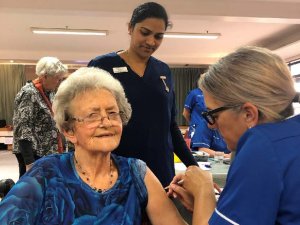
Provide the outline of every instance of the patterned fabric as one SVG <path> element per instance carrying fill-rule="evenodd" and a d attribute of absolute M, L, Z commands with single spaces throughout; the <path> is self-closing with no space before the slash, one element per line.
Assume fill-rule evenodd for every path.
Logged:
<path fill-rule="evenodd" d="M 58 148 L 57 139 L 58 130 L 55 126 L 55 122 L 52 117 L 51 113 L 39 92 L 37 90 L 34 86 L 32 82 L 28 82 L 19 92 L 16 96 L 15 101 L 15 107 L 13 120 L 14 138 L 14 144 L 13 153 L 20 153 L 19 148 L 19 140 L 27 140 L 32 142 L 32 147 L 36 155 L 40 157 L 50 154 L 57 153 Z M 53 92 L 49 94 L 50 99 L 51 103 L 54 97 Z"/>
<path fill-rule="evenodd" d="M 21 177 L 21 178 L 0 204 L 0 224 L 47 224 L 51 225 L 58 224 L 64 224 L 68 225 L 72 224 L 116 225 L 140 225 L 142 214 L 147 204 L 147 190 L 144 182 L 144 178 L 146 171 L 146 164 L 140 160 L 129 158 L 125 158 L 112 155 L 114 161 L 118 167 L 119 177 L 114 186 L 106 192 L 98 193 L 80 179 L 75 169 L 73 161 L 73 153 L 64 153 L 44 157 L 36 162 L 31 170 Z"/>

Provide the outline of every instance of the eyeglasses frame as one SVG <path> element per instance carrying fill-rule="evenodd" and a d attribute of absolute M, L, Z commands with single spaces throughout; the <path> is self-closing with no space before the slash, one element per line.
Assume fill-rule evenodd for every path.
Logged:
<path fill-rule="evenodd" d="M 204 119 L 211 125 L 214 125 L 216 121 L 215 122 L 215 117 L 213 117 L 213 114 L 226 110 L 238 107 L 241 105 L 229 105 L 227 106 L 222 106 L 215 109 L 210 110 L 206 111 L 203 111 L 201 114 Z M 210 117 L 211 119 L 211 120 L 209 119 Z M 214 122 L 211 122 L 212 121 Z"/>
<path fill-rule="evenodd" d="M 93 126 L 89 127 L 90 124 L 89 125 L 86 121 L 86 119 L 89 117 L 87 116 L 83 118 L 81 118 L 71 117 L 70 120 L 76 121 L 80 123 L 83 123 L 87 125 L 87 127 L 92 128 L 99 126 L 101 124 L 103 124 L 103 121 L 105 118 L 109 120 L 110 124 L 112 121 L 116 121 L 118 120 L 112 119 L 109 117 L 113 115 L 107 114 L 108 115 L 103 117 L 101 116 L 99 117 L 101 118 L 93 121 L 90 121 L 90 123 L 96 122 L 97 121 L 99 121 L 99 124 L 97 126 Z M 122 118 L 121 115 L 125 113 L 121 111 L 117 112 L 114 112 L 114 116 L 119 116 L 120 120 L 120 122 L 122 122 Z"/>

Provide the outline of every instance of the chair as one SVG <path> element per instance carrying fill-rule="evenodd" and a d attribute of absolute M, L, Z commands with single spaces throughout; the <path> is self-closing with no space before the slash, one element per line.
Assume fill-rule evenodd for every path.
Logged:
<path fill-rule="evenodd" d="M 0 198 L 4 198 L 6 195 L 15 184 L 15 182 L 11 179 L 4 179 L 0 180 Z"/>

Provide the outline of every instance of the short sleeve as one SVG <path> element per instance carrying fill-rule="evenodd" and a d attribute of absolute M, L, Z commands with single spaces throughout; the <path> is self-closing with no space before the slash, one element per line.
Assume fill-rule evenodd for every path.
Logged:
<path fill-rule="evenodd" d="M 141 160 L 137 159 L 129 159 L 130 170 L 135 187 L 137 190 L 138 197 L 140 201 L 142 204 L 143 208 L 145 208 L 147 204 L 148 199 L 148 195 L 146 186 L 144 180 L 147 168 L 146 163 Z"/>
<path fill-rule="evenodd" d="M 278 155 L 274 153 L 274 148 L 272 142 L 262 133 L 257 132 L 254 134 L 250 131 L 243 136 L 239 142 L 238 151 L 236 156 L 230 168 L 227 179 L 226 185 L 219 199 L 216 209 L 211 218 L 209 224 L 233 224 L 254 225 L 275 224 L 277 210 L 283 188 L 279 165 Z"/>
<path fill-rule="evenodd" d="M 187 96 L 184 103 L 184 108 L 189 109 L 191 111 L 193 107 L 194 101 L 194 95 L 192 91 L 190 91 Z"/>

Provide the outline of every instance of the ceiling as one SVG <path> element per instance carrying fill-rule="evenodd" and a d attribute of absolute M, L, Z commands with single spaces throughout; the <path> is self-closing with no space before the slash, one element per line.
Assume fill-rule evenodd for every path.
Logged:
<path fill-rule="evenodd" d="M 75 64 L 86 63 L 97 55 L 128 48 L 129 42 L 129 36 L 127 30 L 127 25 L 133 9 L 139 4 L 146 1 L 130 0 L 16 0 L 0 0 L 0 24 L 1 28 L 0 41 L 0 63 L 11 61 L 32 63 L 44 56 L 55 56 L 67 63 Z M 154 56 L 172 65 L 203 65 L 210 64 L 237 48 L 244 45 L 257 45 L 269 48 L 274 51 L 288 61 L 300 58 L 300 0 L 171 0 L 159 0 L 158 2 L 166 8 L 174 27 L 168 32 L 190 32 L 194 33 L 201 32 L 221 33 L 221 37 L 216 40 L 190 39 L 169 39 L 165 38 L 160 48 L 155 52 Z M 90 29 L 109 30 L 109 35 L 105 37 L 37 35 L 30 32 L 30 27 L 62 28 L 67 27 L 77 29 Z"/>

